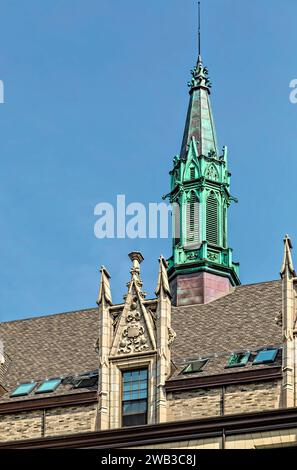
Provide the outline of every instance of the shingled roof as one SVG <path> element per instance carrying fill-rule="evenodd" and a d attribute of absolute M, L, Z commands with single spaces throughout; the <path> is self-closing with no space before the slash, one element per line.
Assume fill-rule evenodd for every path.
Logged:
<path fill-rule="evenodd" d="M 202 356 L 210 356 L 210 361 L 200 375 L 209 375 L 229 373 L 230 369 L 225 368 L 227 355 L 233 351 L 244 350 L 255 351 L 260 348 L 281 345 L 281 328 L 275 323 L 275 318 L 281 309 L 281 281 L 271 281 L 262 283 L 240 286 L 229 294 L 208 304 L 183 307 L 173 307 L 172 312 L 172 326 L 177 335 L 172 345 L 172 359 L 176 369 L 172 378 L 185 377 L 179 375 L 187 359 Z M 80 374 L 98 369 L 98 357 L 94 347 L 98 334 L 98 309 L 90 309 L 9 322 L 0 324 L 0 336 L 5 346 L 5 352 L 9 360 L 5 385 L 7 392 L 0 400 L 1 402 L 24 399 L 23 397 L 10 399 L 10 395 L 18 383 L 34 380 L 40 382 L 47 378 Z M 74 393 L 72 386 L 61 386 L 49 396 Z M 84 393 L 86 389 L 74 390 Z M 30 399 L 37 397 L 32 393 Z M 219 353 L 218 357 L 214 357 L 214 353 Z M 245 367 L 254 367 L 251 364 Z"/>
<path fill-rule="evenodd" d="M 281 310 L 282 295 L 281 290 L 281 280 L 239 286 L 231 293 L 208 304 L 174 308 L 172 312 L 172 326 L 177 334 L 173 347 L 173 360 L 177 366 L 175 377 L 184 366 L 185 359 L 210 356 L 210 360 L 205 369 L 198 375 L 209 375 L 213 374 L 235 372 L 235 368 L 229 369 L 225 368 L 228 356 L 234 351 L 249 350 L 253 352 L 265 347 L 277 346 L 281 344 L 282 330 L 276 323 L 275 319 Z M 245 369 L 253 366 L 250 362 Z M 219 357 L 213 357 L 215 352 Z M 270 367 L 264 365 L 256 367 Z"/>

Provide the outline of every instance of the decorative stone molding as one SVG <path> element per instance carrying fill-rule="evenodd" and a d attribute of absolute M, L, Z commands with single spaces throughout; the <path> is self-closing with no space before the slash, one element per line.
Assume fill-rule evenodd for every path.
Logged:
<path fill-rule="evenodd" d="M 126 354 L 140 352 L 148 350 L 149 346 L 144 327 L 140 324 L 141 318 L 141 313 L 137 309 L 137 297 L 134 297 L 131 306 L 131 310 L 128 314 L 126 318 L 126 322 L 127 326 L 123 330 L 120 343 L 119 342 L 118 354 Z"/>
<path fill-rule="evenodd" d="M 176 332 L 170 327 L 168 327 L 168 346 L 170 346 L 174 341 L 176 337 Z"/>
<path fill-rule="evenodd" d="M 219 177 L 218 172 L 214 165 L 210 165 L 207 170 L 206 173 L 206 178 L 210 180 L 217 181 L 219 180 Z M 214 150 L 212 155 L 211 153 L 211 157 L 215 157 L 215 153 Z M 209 157 L 210 155 L 211 151 L 210 153 L 209 151 Z"/>
<path fill-rule="evenodd" d="M 214 252 L 208 251 L 207 255 L 209 260 L 215 262 L 219 262 L 219 254 Z"/>

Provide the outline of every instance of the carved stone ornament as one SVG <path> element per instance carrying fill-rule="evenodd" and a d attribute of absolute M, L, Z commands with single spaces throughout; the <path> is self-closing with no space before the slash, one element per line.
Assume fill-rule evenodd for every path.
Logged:
<path fill-rule="evenodd" d="M 170 327 L 168 327 L 168 345 L 170 346 L 174 341 L 176 337 L 176 334 L 174 330 Z"/>
<path fill-rule="evenodd" d="M 190 260 L 196 260 L 198 257 L 198 251 L 192 251 L 187 254 L 187 259 Z"/>
<path fill-rule="evenodd" d="M 128 314 L 126 318 L 126 326 L 123 330 L 121 339 L 119 344 L 118 353 L 128 354 L 135 352 L 141 352 L 149 349 L 149 345 L 147 343 L 147 339 L 145 335 L 144 327 L 140 323 L 141 315 L 137 308 L 136 298 L 134 298 L 131 306 L 131 310 Z"/>
<path fill-rule="evenodd" d="M 206 174 L 206 178 L 207 178 L 214 181 L 218 181 L 218 174 L 216 169 L 212 164 L 208 169 Z"/>
<path fill-rule="evenodd" d="M 218 261 L 219 257 L 218 253 L 216 253 L 208 251 L 208 254 L 207 255 L 209 260 L 214 262 L 217 261 Z"/>

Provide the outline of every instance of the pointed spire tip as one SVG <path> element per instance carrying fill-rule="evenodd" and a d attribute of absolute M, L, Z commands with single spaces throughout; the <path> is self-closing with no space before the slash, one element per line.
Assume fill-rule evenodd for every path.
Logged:
<path fill-rule="evenodd" d="M 291 240 L 288 234 L 286 234 L 283 241 L 284 241 L 284 254 L 283 261 L 280 273 L 282 279 L 285 275 L 288 276 L 296 277 L 296 273 L 294 268 L 291 251 L 293 247 Z"/>

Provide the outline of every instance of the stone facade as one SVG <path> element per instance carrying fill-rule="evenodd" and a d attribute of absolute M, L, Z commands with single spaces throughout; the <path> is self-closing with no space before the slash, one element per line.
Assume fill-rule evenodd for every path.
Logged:
<path fill-rule="evenodd" d="M 171 328 L 171 298 L 167 273 L 167 264 L 164 258 L 160 257 L 160 263 L 158 281 L 156 292 L 157 302 L 146 302 L 140 275 L 140 263 L 144 260 L 140 252 L 132 252 L 129 256 L 133 264 L 131 270 L 131 279 L 128 285 L 128 291 L 124 298 L 125 302 L 123 308 L 113 307 L 110 292 L 109 275 L 105 268 L 101 268 L 101 278 L 99 295 L 97 301 L 99 308 L 99 337 L 97 342 L 100 368 L 99 373 L 99 403 L 97 421 L 98 429 L 118 428 L 122 425 L 121 406 L 121 391 L 122 371 L 129 369 L 147 368 L 150 377 L 148 389 L 148 411 L 147 420 L 149 424 L 166 421 L 167 405 L 166 407 L 165 384 L 170 374 L 170 363 L 171 355 L 170 346 L 174 339 L 175 334 Z"/>

